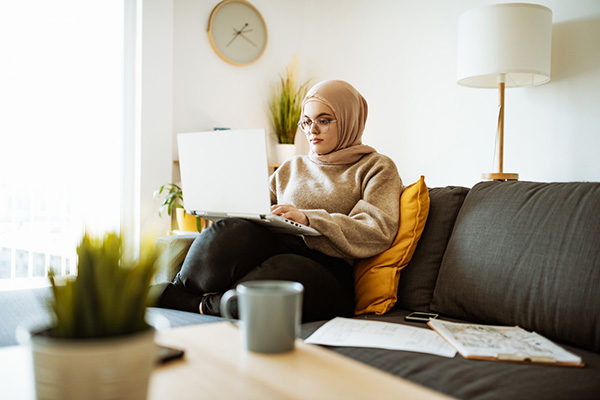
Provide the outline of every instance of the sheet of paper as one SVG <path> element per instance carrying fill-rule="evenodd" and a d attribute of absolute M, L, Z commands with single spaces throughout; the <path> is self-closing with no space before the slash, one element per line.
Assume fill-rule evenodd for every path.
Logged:
<path fill-rule="evenodd" d="M 338 317 L 326 323 L 304 341 L 308 343 L 335 346 L 363 347 L 410 351 L 414 352 L 427 353 L 450 358 L 455 356 L 456 350 L 446 342 L 434 331 L 398 324 L 369 320 L 363 320 L 343 318 Z"/>
<path fill-rule="evenodd" d="M 520 357 L 543 360 L 548 359 L 562 362 L 581 363 L 581 358 L 563 349 L 544 337 L 533 332 L 529 332 L 519 327 L 496 326 L 475 324 L 455 323 L 439 320 L 432 320 L 428 323 L 442 336 L 458 349 L 461 354 L 466 357 L 488 356 L 496 358 L 510 356 L 516 359 Z"/>

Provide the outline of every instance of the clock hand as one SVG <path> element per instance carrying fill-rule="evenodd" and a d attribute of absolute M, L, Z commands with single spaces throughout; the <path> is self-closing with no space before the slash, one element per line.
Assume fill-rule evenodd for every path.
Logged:
<path fill-rule="evenodd" d="M 230 41 L 226 46 L 227 47 L 242 33 L 240 32 L 236 32 L 233 37 Z"/>
<path fill-rule="evenodd" d="M 237 32 L 225 47 L 229 47 L 229 45 L 240 35 L 239 31 L 238 34 Z"/>
<path fill-rule="evenodd" d="M 243 27 L 242 25 L 242 27 L 239 31 L 234 28 L 231 28 L 235 31 L 234 36 L 231 40 L 226 46 L 227 47 L 239 36 L 241 35 L 244 30 L 248 25 L 247 21 Z"/>
<path fill-rule="evenodd" d="M 257 45 L 249 39 L 242 33 L 240 33 L 240 36 L 246 40 L 250 43 L 255 47 L 257 47 Z"/>

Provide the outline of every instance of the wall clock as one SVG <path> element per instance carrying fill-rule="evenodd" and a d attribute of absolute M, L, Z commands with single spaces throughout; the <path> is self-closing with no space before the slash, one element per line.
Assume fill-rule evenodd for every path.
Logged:
<path fill-rule="evenodd" d="M 224 0 L 215 7 L 210 16 L 208 30 L 208 35 L 211 45 L 220 58 L 231 64 L 240 66 L 249 64 L 260 58 L 266 49 L 268 38 L 267 28 L 261 13 L 251 4 L 244 0 Z"/>

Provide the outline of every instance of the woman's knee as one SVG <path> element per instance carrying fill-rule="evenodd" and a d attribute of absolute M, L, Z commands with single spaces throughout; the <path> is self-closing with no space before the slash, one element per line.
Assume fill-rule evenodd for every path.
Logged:
<path fill-rule="evenodd" d="M 266 228 L 247 220 L 241 219 L 229 219 L 216 222 L 203 232 L 193 243 L 185 259 L 181 270 L 176 279 L 176 284 L 197 292 L 211 292 L 228 290 L 231 284 L 267 259 L 277 251 L 277 242 L 271 232 Z"/>
<path fill-rule="evenodd" d="M 338 316 L 351 316 L 354 308 L 353 292 L 351 287 L 347 288 L 332 274 L 324 266 L 309 258 L 293 254 L 280 254 L 270 258 L 248 274 L 240 281 L 257 280 L 287 280 L 299 282 L 304 286 L 303 305 L 303 321 L 310 321 L 328 319 Z"/>
<path fill-rule="evenodd" d="M 237 246 L 248 243 L 251 239 L 269 235 L 269 231 L 263 227 L 248 220 L 234 218 L 236 219 L 224 219 L 216 222 L 203 231 L 193 244 L 193 248 L 190 251 L 194 250 L 194 247 L 202 249 L 207 248 L 216 249 L 230 249 L 233 245 Z"/>

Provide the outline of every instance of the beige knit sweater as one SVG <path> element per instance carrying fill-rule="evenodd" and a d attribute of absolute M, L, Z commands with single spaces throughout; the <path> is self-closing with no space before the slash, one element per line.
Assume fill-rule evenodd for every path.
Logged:
<path fill-rule="evenodd" d="M 306 213 L 310 225 L 324 235 L 319 237 L 303 237 L 309 247 L 331 256 L 346 259 L 351 262 L 356 259 L 365 258 L 378 254 L 389 248 L 397 232 L 399 219 L 399 200 L 403 186 L 394 162 L 386 156 L 376 153 L 369 153 L 353 164 L 345 165 L 324 165 L 315 163 L 306 156 L 298 156 L 282 164 L 271 177 L 271 204 L 291 204 Z"/>

